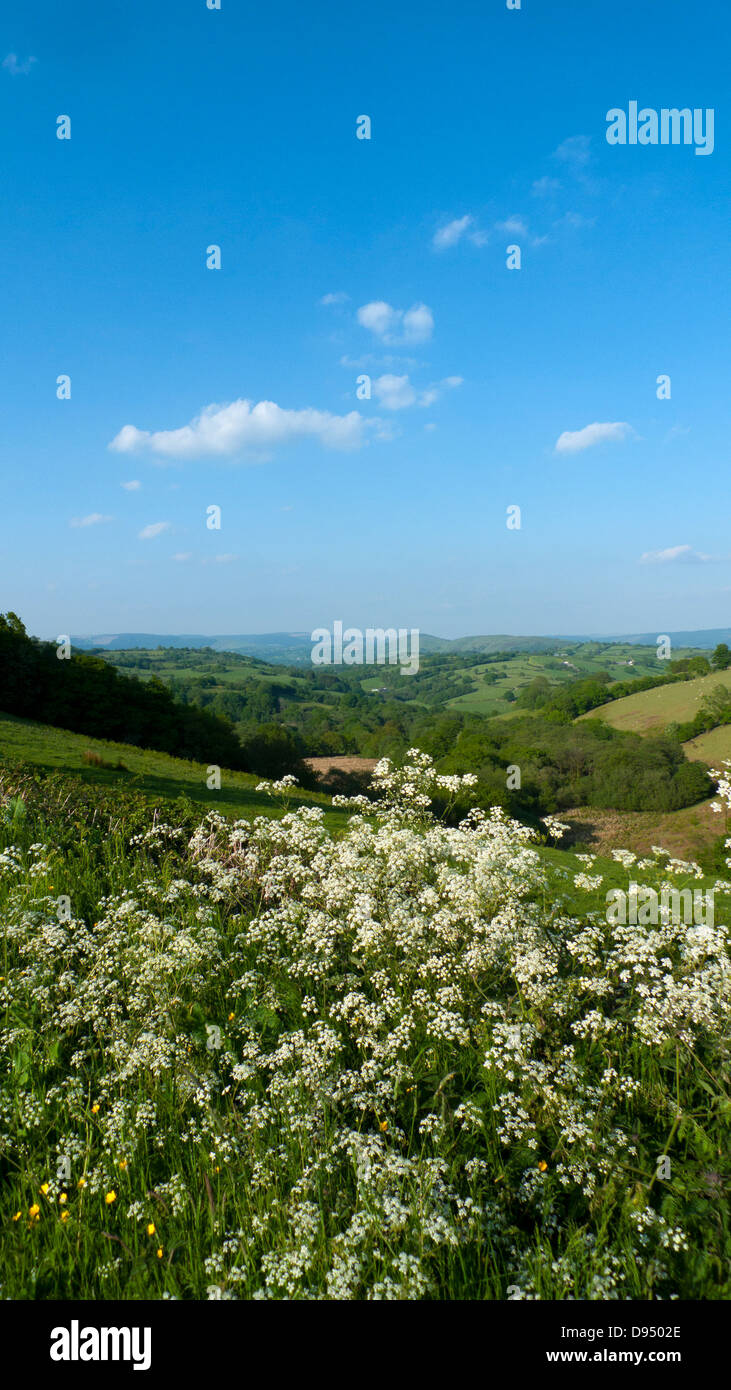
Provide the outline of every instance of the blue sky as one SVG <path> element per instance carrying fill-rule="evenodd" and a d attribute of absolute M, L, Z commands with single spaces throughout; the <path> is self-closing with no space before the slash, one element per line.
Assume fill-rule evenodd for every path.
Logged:
<path fill-rule="evenodd" d="M 333 624 L 402 626 L 440 634 L 669 631 L 729 625 L 731 592 L 729 521 L 728 4 L 622 0 L 609 6 L 524 0 L 519 12 L 496 0 L 346 4 L 205 5 L 205 0 L 131 0 L 124 6 L 27 0 L 3 21 L 0 87 L 4 195 L 0 220 L 6 288 L 2 333 L 0 607 L 16 609 L 36 634 L 136 631 L 223 633 L 310 629 Z M 634 100 L 642 106 L 714 109 L 714 153 L 699 157 L 692 145 L 608 146 L 606 112 Z M 221 270 L 206 268 L 206 247 L 221 246 Z M 58 115 L 71 116 L 71 140 L 56 139 Z M 371 140 L 356 139 L 356 118 L 371 117 Z M 657 400 L 658 375 L 671 376 L 671 399 Z M 208 506 L 221 506 L 221 530 L 206 528 Z M 71 399 L 57 400 L 57 377 L 71 376 Z M 507 269 L 507 246 L 520 245 L 521 269 Z M 508 506 L 521 507 L 521 529 L 506 528 Z M 371 399 L 357 399 L 356 380 L 371 377 Z"/>

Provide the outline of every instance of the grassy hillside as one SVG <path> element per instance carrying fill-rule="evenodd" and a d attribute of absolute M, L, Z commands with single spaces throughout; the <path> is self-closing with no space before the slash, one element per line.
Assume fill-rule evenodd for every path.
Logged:
<path fill-rule="evenodd" d="M 578 850 L 583 842 L 589 851 L 600 856 L 609 854 L 613 849 L 626 849 L 636 854 L 643 855 L 650 853 L 653 845 L 658 845 L 679 858 L 705 859 L 717 844 L 725 829 L 724 817 L 711 809 L 714 797 L 695 805 L 670 812 L 620 811 L 590 807 L 571 808 L 561 812 L 561 819 L 570 825 L 572 845 Z"/>
<path fill-rule="evenodd" d="M 683 747 L 687 758 L 691 760 L 699 760 L 717 768 L 724 759 L 731 759 L 731 725 L 720 726 L 684 743 Z"/>
<path fill-rule="evenodd" d="M 598 718 L 618 729 L 640 733 L 659 732 L 671 723 L 691 720 L 698 712 L 703 702 L 718 684 L 731 688 L 731 668 L 688 681 L 641 692 L 607 704 L 591 711 L 580 718 Z"/>
<path fill-rule="evenodd" d="M 255 790 L 262 779 L 256 775 L 221 769 L 221 789 L 209 790 L 206 785 L 207 769 L 205 765 L 129 745 L 115 743 L 0 714 L 0 762 L 6 766 L 22 763 L 52 771 L 74 773 L 92 786 L 112 787 L 116 785 L 142 792 L 153 805 L 159 799 L 171 800 L 184 796 L 204 810 L 215 809 L 236 818 L 247 819 L 260 814 L 273 815 L 280 814 L 266 793 Z M 292 805 L 320 805 L 325 809 L 328 823 L 333 830 L 342 827 L 346 819 L 344 813 L 331 807 L 329 797 L 313 792 L 292 794 Z"/>

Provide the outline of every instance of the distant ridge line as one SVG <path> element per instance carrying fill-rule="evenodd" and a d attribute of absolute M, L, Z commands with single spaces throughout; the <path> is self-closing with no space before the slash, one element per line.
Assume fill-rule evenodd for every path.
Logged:
<path fill-rule="evenodd" d="M 286 664 L 301 664 L 310 660 L 312 645 L 309 631 L 293 631 L 223 635 L 132 633 L 72 635 L 72 645 L 80 650 L 107 650 L 154 649 L 159 647 L 199 649 L 209 647 L 218 652 L 231 652 Z M 660 636 L 668 636 L 675 647 L 708 650 L 724 642 L 731 644 L 731 628 L 633 634 L 536 635 L 485 634 L 448 639 L 420 632 L 420 648 L 422 653 L 542 653 L 549 652 L 559 646 L 596 642 L 606 645 L 622 644 L 655 647 Z"/>

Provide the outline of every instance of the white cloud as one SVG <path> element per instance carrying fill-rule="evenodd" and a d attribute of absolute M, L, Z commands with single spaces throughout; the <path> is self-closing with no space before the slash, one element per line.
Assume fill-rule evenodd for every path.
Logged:
<path fill-rule="evenodd" d="M 141 483 L 137 480 L 131 480 L 121 483 L 122 488 L 128 491 L 138 491 L 141 487 Z"/>
<path fill-rule="evenodd" d="M 675 424 L 666 433 L 663 442 L 666 443 L 675 438 L 688 435 L 691 431 L 691 427 L 685 427 L 680 424 Z"/>
<path fill-rule="evenodd" d="M 527 234 L 528 229 L 526 224 L 520 216 L 511 216 L 505 220 L 495 224 L 496 230 L 510 234 L 517 235 L 523 235 Z"/>
<path fill-rule="evenodd" d="M 433 238 L 432 244 L 435 250 L 443 250 L 457 244 L 473 224 L 474 220 L 472 216 L 468 214 L 458 219 L 455 219 L 436 231 Z"/>
<path fill-rule="evenodd" d="M 19 75 L 26 75 L 30 73 L 32 67 L 37 61 L 36 57 L 30 56 L 21 63 L 15 53 L 9 53 L 2 61 L 2 67 L 10 72 L 12 76 Z"/>
<path fill-rule="evenodd" d="M 349 295 L 344 292 L 325 293 L 317 303 L 321 306 L 332 306 L 345 303 L 349 300 Z"/>
<path fill-rule="evenodd" d="M 180 563 L 186 563 L 192 559 L 192 552 L 177 552 L 171 557 L 173 561 Z"/>
<path fill-rule="evenodd" d="M 568 211 L 553 223 L 554 228 L 569 227 L 577 229 L 594 226 L 597 219 L 587 217 L 582 214 L 571 211 Z"/>
<path fill-rule="evenodd" d="M 616 422 L 612 423 L 593 423 L 578 431 L 564 431 L 559 437 L 555 445 L 555 452 L 560 453 L 574 453 L 579 452 L 603 442 L 624 440 L 628 435 L 633 433 L 631 426 L 625 422 Z"/>
<path fill-rule="evenodd" d="M 565 139 L 553 153 L 553 157 L 573 168 L 582 167 L 588 163 L 590 156 L 590 149 L 591 137 L 584 135 L 579 135 Z"/>
<path fill-rule="evenodd" d="M 208 456 L 229 456 L 240 452 L 260 450 L 302 439 L 315 438 L 325 447 L 341 450 L 358 449 L 364 442 L 364 431 L 378 422 L 365 422 L 356 410 L 342 417 L 310 408 L 299 410 L 285 410 L 272 401 L 262 401 L 254 405 L 248 400 L 240 399 L 226 405 L 210 404 L 188 424 L 176 429 L 150 432 L 126 424 L 107 447 L 121 453 L 149 452 L 166 458 L 191 459 Z"/>
<path fill-rule="evenodd" d="M 432 239 L 432 246 L 434 250 L 439 251 L 445 250 L 457 244 L 465 237 L 476 246 L 484 246 L 488 240 L 488 234 L 480 229 L 476 224 L 475 219 L 472 215 L 468 214 L 464 216 L 453 220 L 437 230 Z"/>
<path fill-rule="evenodd" d="M 70 526 L 77 528 L 94 526 L 100 524 L 107 523 L 113 520 L 112 516 L 95 513 L 83 517 L 71 519 Z"/>
<path fill-rule="evenodd" d="M 645 564 L 687 563 L 696 564 L 713 562 L 714 557 L 695 550 L 688 544 L 684 544 L 660 550 L 645 552 L 640 559 L 640 563 Z"/>
<path fill-rule="evenodd" d="M 145 540 L 153 539 L 162 534 L 171 530 L 171 523 L 166 521 L 149 524 L 138 533 L 138 539 Z"/>
<path fill-rule="evenodd" d="M 399 321 L 399 311 L 396 310 L 385 301 L 374 301 L 358 308 L 357 317 L 359 323 L 379 336 L 385 336 Z"/>
<path fill-rule="evenodd" d="M 536 196 L 552 196 L 561 189 L 561 184 L 559 180 L 546 176 L 533 181 L 532 188 L 532 193 Z"/>
<path fill-rule="evenodd" d="M 384 374 L 372 382 L 374 395 L 383 407 L 393 411 L 403 409 L 416 404 L 423 408 L 431 405 L 438 400 L 445 390 L 454 389 L 462 384 L 463 379 L 454 375 L 418 391 L 410 381 L 408 374 L 398 376 L 391 374 Z"/>
<path fill-rule="evenodd" d="M 401 376 L 390 374 L 385 374 L 374 380 L 372 384 L 373 392 L 377 399 L 386 409 L 397 410 L 408 407 L 416 403 L 418 396 L 416 391 L 410 382 L 408 374 Z"/>
<path fill-rule="evenodd" d="M 358 322 L 387 343 L 413 344 L 427 341 L 431 338 L 434 326 L 434 319 L 431 309 L 423 303 L 417 303 L 407 310 L 396 309 L 384 301 L 374 301 L 360 307 L 357 312 Z"/>

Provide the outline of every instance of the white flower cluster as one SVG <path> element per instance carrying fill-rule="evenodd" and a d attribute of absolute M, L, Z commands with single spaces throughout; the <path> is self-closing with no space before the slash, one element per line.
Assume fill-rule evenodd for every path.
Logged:
<path fill-rule="evenodd" d="M 56 921 L 17 879 L 18 855 L 7 852 L 6 938 L 11 958 L 2 995 L 9 1007 L 0 1046 L 17 1049 L 32 999 L 35 1034 L 69 1039 L 69 1071 L 43 1104 L 17 1085 L 0 1115 L 6 1145 L 13 1114 L 21 1114 L 24 1138 L 56 1123 L 94 1195 L 119 1179 L 120 1157 L 132 1175 L 153 1154 L 157 1175 L 154 1191 L 131 1192 L 125 1208 L 138 1223 L 149 1219 L 150 1204 L 184 1222 L 214 1197 L 202 1193 L 200 1170 L 236 1174 L 229 1207 L 236 1231 L 216 1214 L 207 1233 L 200 1298 L 212 1284 L 259 1298 L 412 1299 L 439 1296 L 458 1269 L 471 1268 L 477 1291 L 489 1265 L 495 1297 L 511 1282 L 527 1297 L 542 1297 L 546 1279 L 565 1297 L 628 1297 L 642 1259 L 670 1272 L 687 1247 L 686 1234 L 651 1206 L 652 1170 L 647 1173 L 643 1242 L 623 1255 L 602 1246 L 585 1272 L 603 1193 L 621 1191 L 635 1204 L 643 1117 L 657 1089 L 647 1080 L 656 1064 L 673 1074 L 661 1117 L 665 1136 L 677 1121 L 678 1058 L 706 1047 L 709 1071 L 731 1023 L 728 928 L 663 923 L 652 928 L 611 924 L 598 914 L 567 915 L 532 831 L 493 807 L 450 827 L 427 815 L 435 792 L 456 798 L 474 778 L 439 778 L 428 756 L 412 749 L 402 769 L 383 759 L 374 776 L 380 799 L 350 817 L 346 831 L 333 838 L 318 807 L 237 823 L 210 812 L 188 842 L 185 872 L 166 863 L 153 875 L 145 853 L 137 885 L 100 901 L 97 921 Z M 140 851 L 176 843 L 167 826 L 136 839 Z M 602 884 L 601 875 L 578 873 L 573 886 L 589 893 Z M 93 1136 L 82 1109 L 89 1092 L 95 1104 Z M 562 826 L 549 816 L 546 827 L 555 838 Z M 286 794 L 292 778 L 273 786 Z M 627 868 L 634 856 L 614 855 Z"/>

